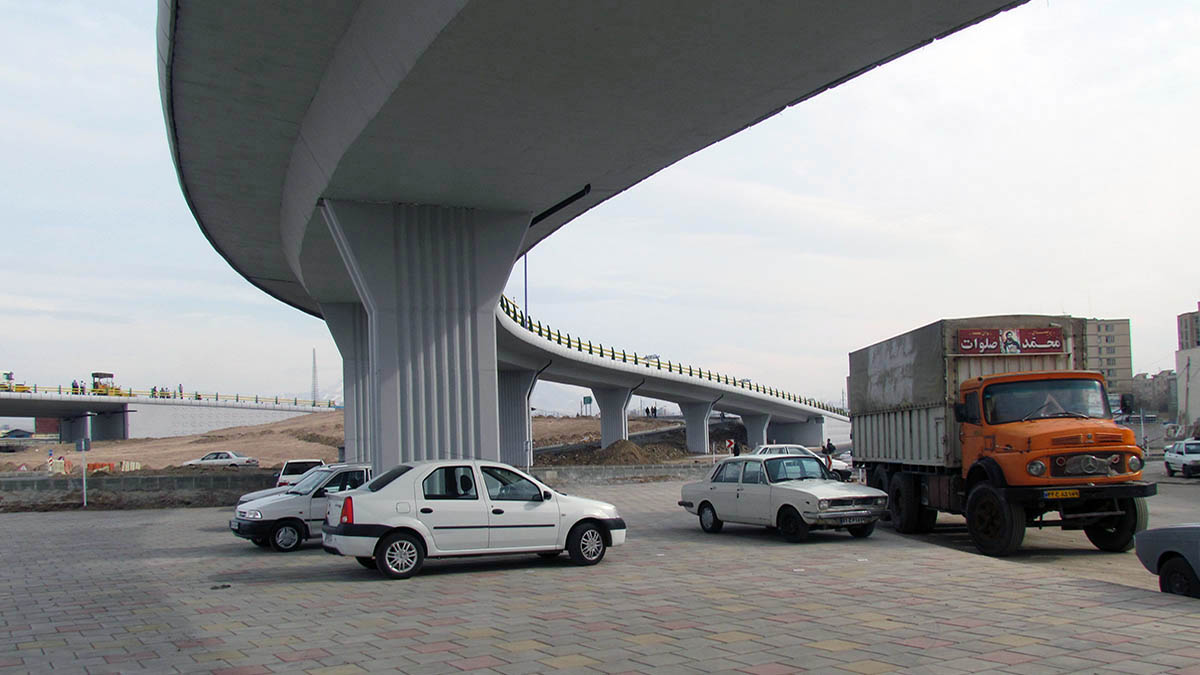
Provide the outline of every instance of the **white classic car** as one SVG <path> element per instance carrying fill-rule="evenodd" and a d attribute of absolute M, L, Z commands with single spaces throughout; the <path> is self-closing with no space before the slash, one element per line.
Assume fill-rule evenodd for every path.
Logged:
<path fill-rule="evenodd" d="M 395 467 L 356 491 L 329 496 L 323 535 L 324 550 L 335 555 L 353 556 L 363 567 L 376 568 L 388 578 L 403 579 L 418 573 L 425 559 L 511 553 L 534 553 L 550 559 L 566 550 L 575 564 L 588 565 L 600 562 L 609 546 L 623 545 L 627 529 L 615 506 L 599 501 L 568 495 L 555 491 L 514 467 L 494 462 L 474 460 L 439 460 L 408 463 Z"/>
<path fill-rule="evenodd" d="M 853 483 L 844 483 L 826 469 L 822 460 L 804 455 L 755 455 L 728 458 L 717 465 L 705 480 L 684 485 L 678 504 L 699 517 L 701 528 L 708 533 L 720 533 L 724 522 L 754 524 L 777 528 L 786 540 L 796 542 L 804 540 L 812 529 L 845 529 L 855 537 L 867 537 L 872 533 L 878 520 L 887 509 L 887 495 L 880 490 Z"/>
<path fill-rule="evenodd" d="M 797 444 L 769 444 L 758 447 L 753 454 L 766 455 L 806 455 L 814 457 L 823 462 L 826 462 L 826 455 L 817 452 L 805 446 Z M 848 480 L 852 474 L 852 466 L 847 462 L 830 456 L 827 467 L 844 480 Z"/>

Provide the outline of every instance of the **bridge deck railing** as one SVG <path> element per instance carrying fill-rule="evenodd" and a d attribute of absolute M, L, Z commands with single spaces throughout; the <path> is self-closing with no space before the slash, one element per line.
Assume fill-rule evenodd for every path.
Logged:
<path fill-rule="evenodd" d="M 116 387 L 106 388 L 94 388 L 89 386 L 49 385 L 0 385 L 0 392 L 38 394 L 49 394 L 91 396 L 144 397 L 167 400 L 254 403 L 264 405 L 286 405 L 335 409 L 337 405 L 331 400 L 319 401 L 274 395 L 270 396 L 251 394 L 187 391 L 182 392 L 177 389 L 159 389 L 139 390 Z"/>
<path fill-rule="evenodd" d="M 746 379 L 668 360 L 664 361 L 656 355 L 648 356 L 592 342 L 550 327 L 526 315 L 516 303 L 502 295 L 500 305 L 503 312 L 525 329 L 553 343 L 584 353 L 612 360 L 697 378 L 743 389 L 824 410 L 831 413 L 848 416 L 848 410 L 808 397 L 780 389 L 764 386 Z"/>

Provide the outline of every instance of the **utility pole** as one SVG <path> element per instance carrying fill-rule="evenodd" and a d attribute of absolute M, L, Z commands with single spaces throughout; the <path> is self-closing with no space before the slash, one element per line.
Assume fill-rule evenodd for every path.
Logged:
<path fill-rule="evenodd" d="M 317 404 L 318 394 L 318 382 L 316 358 L 315 351 L 315 346 L 312 351 L 312 378 L 311 401 L 314 406 Z"/>
<path fill-rule="evenodd" d="M 523 255 L 524 267 L 524 280 L 523 284 L 524 298 L 523 302 L 524 314 L 527 324 L 531 324 L 531 321 L 529 317 L 528 294 L 528 251 Z"/>

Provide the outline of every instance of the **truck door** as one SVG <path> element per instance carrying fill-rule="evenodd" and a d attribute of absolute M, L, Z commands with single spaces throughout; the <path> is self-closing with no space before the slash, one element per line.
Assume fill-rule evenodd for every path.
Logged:
<path fill-rule="evenodd" d="M 966 393 L 963 400 L 964 413 L 959 424 L 959 438 L 961 446 L 961 462 L 964 475 L 976 461 L 984 445 L 984 437 L 985 433 L 982 423 L 982 416 L 980 404 L 980 392 L 976 390 Z"/>

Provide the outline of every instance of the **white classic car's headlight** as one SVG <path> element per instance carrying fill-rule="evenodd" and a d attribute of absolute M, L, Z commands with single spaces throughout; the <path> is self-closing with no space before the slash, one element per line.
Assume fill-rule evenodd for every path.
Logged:
<path fill-rule="evenodd" d="M 821 499 L 818 503 L 819 510 L 825 510 L 829 509 L 830 505 L 830 501 L 826 499 Z"/>
<path fill-rule="evenodd" d="M 881 506 L 885 506 L 887 503 L 887 497 L 877 497 L 875 500 L 875 504 Z"/>
<path fill-rule="evenodd" d="M 262 519 L 261 511 L 257 510 L 242 510 L 244 511 L 239 511 L 239 515 L 244 518 L 254 520 Z"/>

